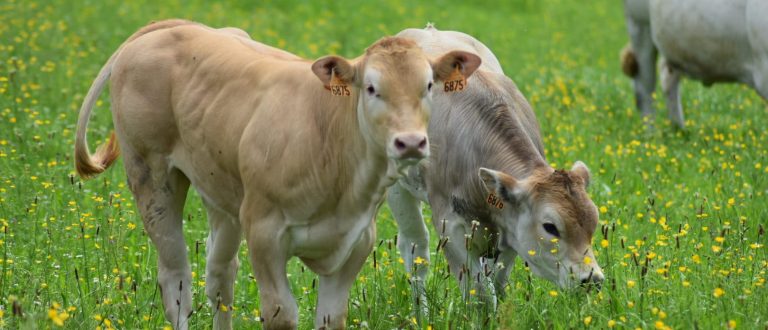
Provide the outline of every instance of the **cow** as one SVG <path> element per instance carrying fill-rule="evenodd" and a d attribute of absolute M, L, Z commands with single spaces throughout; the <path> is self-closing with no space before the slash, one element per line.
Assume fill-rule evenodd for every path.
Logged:
<path fill-rule="evenodd" d="M 406 29 L 396 36 L 412 39 L 429 54 L 438 54 L 447 49 L 459 49 L 479 55 L 483 63 L 468 82 L 466 88 L 461 94 L 441 93 L 433 95 L 434 109 L 428 128 L 431 150 L 428 160 L 409 168 L 406 175 L 388 190 L 387 200 L 398 226 L 397 245 L 414 286 L 416 302 L 423 307 L 425 302 L 424 280 L 428 274 L 429 250 L 429 233 L 420 210 L 421 202 L 428 202 L 432 211 L 432 222 L 440 238 L 437 249 L 444 251 L 450 270 L 458 280 L 465 297 L 475 293 L 486 308 L 494 307 L 498 296 L 502 297 L 515 258 L 520 255 L 532 272 L 564 287 L 585 283 L 602 283 L 604 276 L 591 247 L 591 241 L 598 222 L 598 211 L 586 192 L 590 179 L 589 169 L 578 160 L 570 170 L 554 170 L 546 160 L 538 123 L 529 104 L 511 79 L 506 76 L 494 54 L 476 38 L 460 32 L 438 30 L 431 24 L 424 29 Z M 493 279 L 486 277 L 493 269 L 497 270 Z"/>
<path fill-rule="evenodd" d="M 167 20 L 145 26 L 123 43 L 102 68 L 85 97 L 78 120 L 75 149 L 76 170 L 84 178 L 103 172 L 122 152 L 127 179 L 148 234 L 158 252 L 158 280 L 166 317 L 177 329 L 187 329 L 192 312 L 191 275 L 183 234 L 182 211 L 190 184 L 198 192 L 207 211 L 210 232 L 206 243 L 206 293 L 214 312 L 214 328 L 231 329 L 231 315 L 240 242 L 245 238 L 259 291 L 261 316 L 266 329 L 297 328 L 298 312 L 286 274 L 286 262 L 295 255 L 320 277 L 315 327 L 344 329 L 349 291 L 375 240 L 375 215 L 388 186 L 395 182 L 402 168 L 413 164 L 430 154 L 426 131 L 430 114 L 433 83 L 470 76 L 480 64 L 479 56 L 463 51 L 451 51 L 429 58 L 412 40 L 388 36 L 372 44 L 361 57 L 350 60 L 337 56 L 325 56 L 313 62 L 252 40 L 242 30 L 227 28 L 219 30 L 185 20 Z M 95 102 L 109 80 L 111 87 L 111 108 L 115 133 L 93 155 L 87 150 L 86 129 Z"/>
<path fill-rule="evenodd" d="M 660 69 L 662 89 L 667 106 L 669 119 L 680 128 L 684 128 L 685 122 L 680 100 L 679 86 L 682 75 L 699 80 L 706 86 L 721 82 L 736 82 L 745 84 L 756 90 L 764 99 L 768 99 L 768 18 L 768 2 L 763 0 L 624 0 L 626 21 L 630 42 L 621 52 L 622 71 L 633 80 L 637 108 L 647 120 L 651 120 L 654 112 L 652 95 L 656 87 L 656 57 L 661 54 Z"/>

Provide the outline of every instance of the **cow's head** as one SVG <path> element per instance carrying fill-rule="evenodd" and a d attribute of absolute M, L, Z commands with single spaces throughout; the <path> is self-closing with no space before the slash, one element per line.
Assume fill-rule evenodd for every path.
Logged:
<path fill-rule="evenodd" d="M 586 192 L 590 178 L 589 169 L 581 162 L 576 162 L 570 171 L 547 168 L 538 170 L 522 181 L 502 172 L 481 168 L 479 174 L 489 194 L 489 202 L 502 214 L 499 226 L 501 231 L 500 249 L 513 249 L 526 261 L 533 272 L 564 287 L 581 284 L 602 283 L 604 276 L 593 253 L 591 241 L 598 222 L 598 211 Z"/>
<path fill-rule="evenodd" d="M 431 107 L 431 97 L 436 81 L 444 81 L 454 73 L 456 67 L 466 79 L 480 66 L 480 58 L 473 54 L 461 51 L 451 51 L 434 60 L 430 60 L 414 42 L 406 38 L 387 37 L 378 41 L 368 48 L 364 56 L 352 62 L 337 56 L 327 56 L 319 59 L 312 65 L 312 69 L 322 82 L 331 89 L 333 93 L 338 93 L 337 85 L 347 86 L 352 89 L 350 96 L 358 98 L 357 108 L 359 125 L 368 144 L 385 151 L 388 158 L 405 165 L 414 163 L 429 155 L 429 147 L 426 133 Z"/>

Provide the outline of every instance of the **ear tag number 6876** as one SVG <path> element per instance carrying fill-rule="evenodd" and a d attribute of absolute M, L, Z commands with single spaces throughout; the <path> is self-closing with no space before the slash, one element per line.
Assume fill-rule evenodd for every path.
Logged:
<path fill-rule="evenodd" d="M 502 200 L 494 194 L 490 193 L 487 198 L 487 203 L 499 209 L 503 209 L 504 206 Z"/>

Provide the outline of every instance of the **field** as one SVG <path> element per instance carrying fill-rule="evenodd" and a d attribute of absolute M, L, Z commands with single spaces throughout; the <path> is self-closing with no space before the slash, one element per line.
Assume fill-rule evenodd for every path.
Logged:
<path fill-rule="evenodd" d="M 121 162 L 95 179 L 83 181 L 75 175 L 71 159 L 77 110 L 99 68 L 126 37 L 149 21 L 178 16 L 216 26 L 239 26 L 253 38 L 312 59 L 332 53 L 354 58 L 379 37 L 432 22 L 439 28 L 468 32 L 489 46 L 532 104 L 542 127 L 548 160 L 556 168 L 570 167 L 576 159 L 586 162 L 594 176 L 589 191 L 602 217 L 594 242 L 596 256 L 608 279 L 601 291 L 565 290 L 531 275 L 518 260 L 506 297 L 496 313 L 482 314 L 471 308 L 476 299 L 463 300 L 441 254 L 433 256 L 428 287 L 431 311 L 417 321 L 411 302 L 410 286 L 395 244 L 396 226 L 385 204 L 377 219 L 379 243 L 360 275 L 351 293 L 348 322 L 350 328 L 486 329 L 491 328 L 768 328 L 766 228 L 768 224 L 768 118 L 766 104 L 754 91 L 740 85 L 718 85 L 708 89 L 693 81 L 684 82 L 682 92 L 688 128 L 674 129 L 661 110 L 651 130 L 645 125 L 635 109 L 630 80 L 620 74 L 618 53 L 627 41 L 621 1 L 607 0 L 585 2 L 561 0 L 464 1 L 444 0 L 429 4 L 402 0 L 381 2 L 235 1 L 216 3 L 201 1 L 126 1 L 4 0 L 0 2 L 0 224 L 0 328 L 135 329 L 167 328 L 156 280 L 156 256 L 128 190 Z M 192 329 L 210 329 L 212 317 L 204 292 L 206 218 L 198 197 L 191 193 L 183 216 L 194 277 L 195 312 Z M 243 246 L 234 307 L 236 328 L 260 328 L 258 293 Z M 313 328 L 316 277 L 294 260 L 289 266 L 294 293 L 299 303 L 301 329 Z M 108 96 L 104 92 L 88 129 L 92 149 L 112 131 Z"/>

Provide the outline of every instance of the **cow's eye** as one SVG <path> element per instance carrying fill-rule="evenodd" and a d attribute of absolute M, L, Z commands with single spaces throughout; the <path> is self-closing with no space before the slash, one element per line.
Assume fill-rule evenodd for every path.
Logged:
<path fill-rule="evenodd" d="M 559 232 L 557 228 L 554 224 L 550 223 L 544 223 L 543 226 L 544 230 L 551 235 L 559 238 L 560 236 Z"/>
<path fill-rule="evenodd" d="M 428 84 L 427 89 L 428 91 L 432 91 L 431 90 L 433 86 L 433 82 L 430 81 Z"/>
<path fill-rule="evenodd" d="M 369 85 L 366 89 L 369 95 L 374 95 L 376 91 L 374 87 L 371 85 Z"/>

